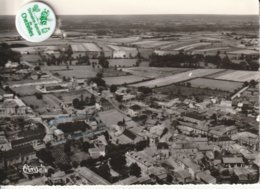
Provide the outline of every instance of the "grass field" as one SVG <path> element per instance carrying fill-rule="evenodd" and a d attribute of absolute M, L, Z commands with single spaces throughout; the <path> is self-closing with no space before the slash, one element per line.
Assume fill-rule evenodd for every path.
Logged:
<path fill-rule="evenodd" d="M 51 70 L 52 73 L 57 73 L 61 76 L 60 77 L 66 76 L 64 77 L 73 77 L 83 79 L 94 77 L 95 77 L 98 70 L 99 69 L 94 69 L 90 66 L 70 66 L 68 70 L 67 70 L 65 66 L 46 66 L 48 67 L 44 67 L 44 69 L 49 70 Z"/>
<path fill-rule="evenodd" d="M 77 98 L 80 99 L 82 94 L 84 99 L 88 96 L 89 97 L 92 95 L 86 90 L 78 90 L 76 91 L 70 91 L 69 93 L 67 92 L 57 93 L 51 94 L 66 104 L 71 103 L 72 103 L 73 99 Z"/>
<path fill-rule="evenodd" d="M 112 67 L 116 66 L 121 67 L 132 67 L 136 65 L 137 59 L 110 59 L 108 60 L 109 62 L 109 66 Z"/>
<path fill-rule="evenodd" d="M 147 79 L 147 78 L 139 76 L 129 75 L 128 76 L 112 77 L 108 77 L 104 78 L 104 79 L 108 85 L 113 85 L 111 84 L 118 85 L 129 84 L 131 83 L 140 82 L 146 79 Z"/>
<path fill-rule="evenodd" d="M 123 71 L 128 72 L 134 75 L 139 76 L 150 78 L 156 78 L 163 77 L 179 73 L 190 70 L 191 69 L 185 68 L 168 68 L 150 67 L 136 67 L 132 68 L 129 68 L 123 69 Z"/>
<path fill-rule="evenodd" d="M 224 70 L 220 69 L 195 69 L 197 70 L 193 70 L 180 73 L 173 75 L 160 78 L 149 81 L 139 83 L 131 85 L 132 86 L 136 87 L 145 86 L 151 88 L 163 86 L 169 85 L 190 79 L 198 77 L 202 77 L 205 76 L 222 71 Z"/>
<path fill-rule="evenodd" d="M 229 80 L 233 81 L 237 81 L 241 82 L 248 81 L 253 80 L 251 79 L 258 80 L 259 82 L 260 76 L 260 75 L 258 71 L 244 71 L 232 70 L 228 70 L 219 74 L 215 74 L 209 77 L 211 77 L 217 79 Z"/>
<path fill-rule="evenodd" d="M 145 41 L 140 41 L 132 43 L 132 45 L 135 45 L 142 48 L 153 48 L 162 46 L 167 45 L 172 43 L 174 42 L 168 41 L 164 41 L 148 40 L 143 40 Z"/>
<path fill-rule="evenodd" d="M 20 87 L 12 88 L 13 91 L 21 96 L 26 96 L 36 94 L 34 93 L 39 92 L 36 88 L 36 86 L 22 86 L 24 87 Z"/>
<path fill-rule="evenodd" d="M 50 98 L 49 99 L 48 95 L 43 95 L 43 98 L 41 99 L 37 99 L 33 94 L 32 96 L 28 96 L 22 97 L 21 98 L 24 102 L 26 105 L 30 106 L 37 112 L 41 114 L 49 114 L 47 115 L 56 114 L 54 113 L 59 114 L 61 113 L 60 109 L 59 104 Z"/>
<path fill-rule="evenodd" d="M 217 80 L 215 79 L 199 78 L 198 78 L 191 80 L 184 83 L 190 83 L 191 85 L 191 87 L 200 88 L 207 88 L 215 90 L 220 90 L 229 92 L 233 92 L 238 89 L 242 88 L 243 84 L 244 83 L 232 81 Z"/>
<path fill-rule="evenodd" d="M 198 88 L 182 86 L 178 86 L 174 84 L 172 84 L 172 85 L 160 87 L 161 88 L 155 88 L 152 90 L 156 93 L 160 92 L 161 93 L 166 94 L 170 96 L 170 98 L 173 98 L 174 96 L 178 98 L 181 96 L 189 97 L 193 95 L 201 97 L 201 98 L 213 96 L 228 97 L 230 96 L 230 92 L 222 91 L 218 91 L 210 89 L 204 88 Z"/>

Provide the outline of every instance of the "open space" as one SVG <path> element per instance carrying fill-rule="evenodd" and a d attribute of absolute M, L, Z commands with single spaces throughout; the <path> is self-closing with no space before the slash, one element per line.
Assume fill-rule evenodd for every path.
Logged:
<path fill-rule="evenodd" d="M 198 77 L 201 77 L 213 74 L 224 70 L 220 69 L 196 69 L 194 70 L 188 71 L 170 76 L 168 76 L 161 78 L 156 79 L 149 81 L 144 82 L 131 85 L 132 86 L 136 87 L 145 86 L 151 88 L 163 86 L 168 85 L 175 83 Z"/>

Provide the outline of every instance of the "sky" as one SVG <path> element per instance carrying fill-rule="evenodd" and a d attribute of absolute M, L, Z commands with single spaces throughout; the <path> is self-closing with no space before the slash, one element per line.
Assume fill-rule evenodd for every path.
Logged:
<path fill-rule="evenodd" d="M 47 2 L 55 11 L 57 15 L 106 15 L 137 14 L 219 14 L 242 15 L 255 15 L 259 13 L 259 9 L 258 0 L 42 0 L 43 2 Z M 33 0 L 0 0 L 0 15 L 15 15 L 18 9 L 24 4 Z"/>

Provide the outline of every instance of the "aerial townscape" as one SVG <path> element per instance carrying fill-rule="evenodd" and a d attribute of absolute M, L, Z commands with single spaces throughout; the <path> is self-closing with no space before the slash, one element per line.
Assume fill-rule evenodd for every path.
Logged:
<path fill-rule="evenodd" d="M 257 183 L 259 179 L 260 156 L 259 151 L 259 71 L 258 16 L 196 15 L 134 15 L 130 16 L 59 16 L 60 27 L 52 37 L 41 43 L 30 43 L 20 37 L 13 26 L 14 16 L 0 16 L 0 185 L 122 185 L 145 184 L 218 184 Z"/>

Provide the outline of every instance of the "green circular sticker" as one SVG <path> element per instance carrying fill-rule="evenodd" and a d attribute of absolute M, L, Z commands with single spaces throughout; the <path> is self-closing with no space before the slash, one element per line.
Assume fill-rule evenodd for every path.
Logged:
<path fill-rule="evenodd" d="M 52 9 L 47 5 L 41 2 L 32 2 L 23 6 L 18 12 L 16 16 L 16 27 L 19 34 L 26 40 L 32 42 L 39 42 L 43 41 L 47 39 L 52 35 L 55 30 L 56 26 L 56 17 Z"/>

